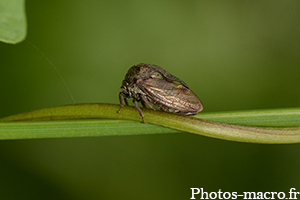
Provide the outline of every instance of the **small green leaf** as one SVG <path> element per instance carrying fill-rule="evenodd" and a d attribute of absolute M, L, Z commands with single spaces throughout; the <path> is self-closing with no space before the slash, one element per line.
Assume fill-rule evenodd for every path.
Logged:
<path fill-rule="evenodd" d="M 133 106 L 124 106 L 119 114 L 116 112 L 120 105 L 100 104 L 78 104 L 47 108 L 11 116 L 0 119 L 0 139 L 18 139 L 41 138 L 76 137 L 114 135 L 153 134 L 187 132 L 227 140 L 244 142 L 282 144 L 285 143 L 300 143 L 300 108 L 248 111 L 199 114 L 195 117 L 186 116 L 148 109 L 141 109 L 145 117 L 146 124 L 141 123 L 141 119 Z M 38 120 L 52 120 L 50 121 L 36 121 Z M 62 119 L 68 119 L 63 122 Z"/>
<path fill-rule="evenodd" d="M 25 11 L 25 1 L 23 0 L 0 0 L 0 41 L 12 44 L 15 44 L 24 40 L 26 36 L 27 32 L 27 27 Z"/>

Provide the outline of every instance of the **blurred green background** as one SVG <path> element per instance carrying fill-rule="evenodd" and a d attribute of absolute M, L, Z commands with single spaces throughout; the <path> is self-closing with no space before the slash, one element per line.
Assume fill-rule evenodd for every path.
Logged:
<path fill-rule="evenodd" d="M 104 103 L 118 103 L 118 95 L 123 78 L 130 67 L 141 62 L 158 65 L 185 81 L 200 98 L 204 105 L 204 112 L 273 108 L 299 107 L 300 97 L 300 1 L 196 1 L 171 0 L 167 1 L 148 0 L 142 1 L 106 1 L 88 0 L 84 1 L 32 0 L 26 2 L 28 21 L 28 40 L 38 47 L 55 65 L 67 83 L 77 103 L 99 102 Z M 191 187 L 203 188 L 208 192 L 221 190 L 225 192 L 264 191 L 288 192 L 291 187 L 297 188 L 300 193 L 300 145 L 261 145 L 231 142 L 185 133 L 160 135 L 84 138 L 5 141 L 0 141 L 0 199 L 145 199 L 191 199 Z M 73 103 L 68 92 L 56 72 L 42 55 L 26 42 L 16 45 L 0 44 L 0 84 L 1 98 L 0 103 L 1 117 L 42 108 Z"/>

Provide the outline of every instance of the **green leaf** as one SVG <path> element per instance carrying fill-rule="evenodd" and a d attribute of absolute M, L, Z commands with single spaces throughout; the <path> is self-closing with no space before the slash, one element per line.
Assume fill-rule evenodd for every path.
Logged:
<path fill-rule="evenodd" d="M 119 114 L 116 112 L 120 105 L 108 104 L 75 104 L 64 106 L 47 108 L 11 116 L 0 119 L 0 139 L 18 139 L 41 138 L 74 137 L 120 135 L 147 134 L 173 133 L 186 132 L 222 139 L 234 141 L 258 143 L 274 143 L 278 144 L 285 143 L 296 143 L 300 142 L 300 108 L 283 109 L 252 111 L 247 111 L 199 114 L 195 117 L 191 117 L 147 109 L 142 108 L 147 124 L 141 123 L 141 119 L 133 106 L 124 106 Z M 32 121 L 34 120 L 52 120 L 50 121 Z M 228 123 L 236 123 L 234 125 Z"/>
<path fill-rule="evenodd" d="M 300 108 L 285 108 L 283 109 L 272 109 L 244 111 L 217 112 L 215 113 L 202 113 L 194 117 L 225 123 L 240 125 L 253 126 L 278 127 L 285 127 L 300 126 Z"/>
<path fill-rule="evenodd" d="M 12 44 L 15 44 L 24 40 L 26 36 L 27 32 L 27 27 L 25 11 L 25 1 L 23 0 L 0 0 L 0 41 Z"/>

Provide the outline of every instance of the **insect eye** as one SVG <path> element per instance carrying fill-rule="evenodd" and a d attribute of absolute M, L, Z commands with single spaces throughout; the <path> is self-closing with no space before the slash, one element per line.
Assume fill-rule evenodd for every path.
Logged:
<path fill-rule="evenodd" d="M 123 81 L 121 89 L 122 88 L 124 88 L 128 86 L 130 84 L 127 82 Z"/>
<path fill-rule="evenodd" d="M 129 83 L 124 81 L 123 82 L 121 88 L 121 89 L 126 90 L 127 90 L 127 88 L 129 85 Z"/>

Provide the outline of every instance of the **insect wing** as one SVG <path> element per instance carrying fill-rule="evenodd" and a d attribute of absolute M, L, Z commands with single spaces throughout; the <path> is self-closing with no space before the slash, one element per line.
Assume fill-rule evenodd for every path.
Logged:
<path fill-rule="evenodd" d="M 201 111 L 203 107 L 198 97 L 189 89 L 181 84 L 177 84 L 173 82 L 168 81 L 164 79 L 154 79 L 151 78 L 147 79 L 141 79 L 137 81 L 137 82 L 140 87 L 146 94 L 147 98 L 156 105 L 164 110 L 172 112 L 176 112 L 187 115 L 191 115 L 196 114 Z"/>

